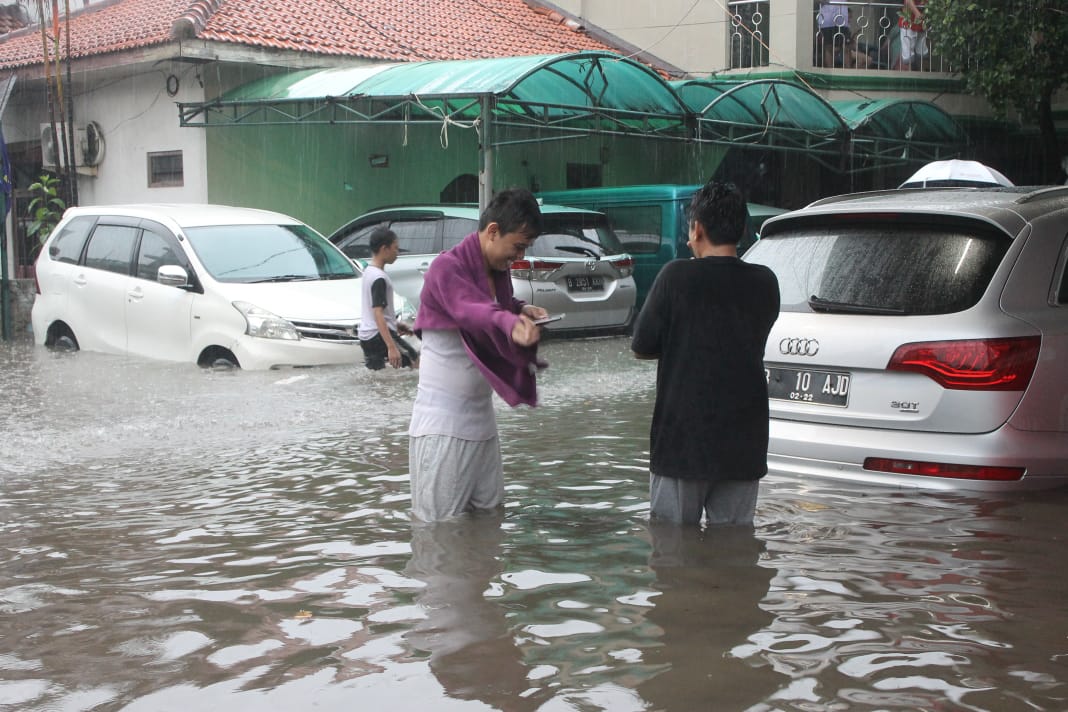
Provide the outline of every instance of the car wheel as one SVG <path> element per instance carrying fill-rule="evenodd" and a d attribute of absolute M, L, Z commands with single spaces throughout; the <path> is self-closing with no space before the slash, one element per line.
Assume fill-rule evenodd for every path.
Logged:
<path fill-rule="evenodd" d="M 205 369 L 220 370 L 239 369 L 240 365 L 236 357 L 229 351 L 220 347 L 210 347 L 203 352 L 198 360 L 198 365 Z"/>
<path fill-rule="evenodd" d="M 77 340 L 70 328 L 64 324 L 57 324 L 50 328 L 45 344 L 46 346 L 55 351 L 64 352 L 75 352 L 79 350 L 79 345 Z"/>

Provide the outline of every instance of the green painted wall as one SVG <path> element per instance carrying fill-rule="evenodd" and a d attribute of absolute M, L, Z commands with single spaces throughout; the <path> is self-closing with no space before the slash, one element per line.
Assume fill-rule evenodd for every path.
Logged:
<path fill-rule="evenodd" d="M 391 204 L 440 201 L 441 191 L 459 174 L 478 174 L 478 135 L 474 130 L 451 126 L 443 135 L 441 125 L 289 125 L 271 126 L 232 126 L 207 128 L 209 201 L 275 210 L 302 219 L 325 235 L 370 208 Z M 599 165 L 603 185 L 701 182 L 713 174 L 727 151 L 724 147 L 628 137 L 593 136 L 501 146 L 496 152 L 494 186 L 498 189 L 520 186 L 540 190 L 567 188 L 568 164 Z M 386 157 L 387 166 L 372 167 L 371 156 Z M 498 141 L 531 137 L 500 134 Z"/>

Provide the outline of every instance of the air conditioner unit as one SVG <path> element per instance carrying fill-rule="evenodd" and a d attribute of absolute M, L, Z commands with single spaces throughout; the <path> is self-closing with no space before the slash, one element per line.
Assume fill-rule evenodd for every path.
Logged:
<path fill-rule="evenodd" d="M 58 144 L 53 141 L 52 125 L 48 123 L 41 123 L 40 128 L 40 138 L 43 168 L 54 170 L 59 167 L 66 167 L 66 153 L 63 148 L 63 124 L 58 122 L 55 126 L 55 140 Z M 75 127 L 73 158 L 75 167 L 84 165 L 83 146 L 85 142 L 85 127 Z"/>

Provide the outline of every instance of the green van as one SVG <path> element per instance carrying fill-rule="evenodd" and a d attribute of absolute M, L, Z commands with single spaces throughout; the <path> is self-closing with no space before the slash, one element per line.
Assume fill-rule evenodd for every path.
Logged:
<path fill-rule="evenodd" d="M 652 184 L 618 187 L 603 187 L 540 192 L 537 196 L 546 202 L 594 210 L 607 215 L 624 249 L 635 261 L 634 276 L 637 293 L 636 307 L 640 307 L 660 268 L 670 260 L 689 257 L 687 211 L 693 195 L 702 185 Z M 766 219 L 787 211 L 777 208 L 749 202 L 750 229 L 739 245 L 739 255 L 757 239 L 757 231 Z"/>

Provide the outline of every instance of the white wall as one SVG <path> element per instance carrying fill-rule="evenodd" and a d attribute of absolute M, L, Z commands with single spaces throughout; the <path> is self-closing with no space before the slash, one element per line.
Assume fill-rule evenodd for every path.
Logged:
<path fill-rule="evenodd" d="M 123 77 L 94 77 L 95 88 L 88 88 L 75 98 L 75 124 L 82 124 L 91 119 L 102 126 L 106 146 L 104 159 L 96 168 L 96 177 L 81 176 L 79 180 L 80 203 L 84 205 L 135 202 L 207 202 L 207 190 L 204 129 L 180 127 L 176 101 L 203 101 L 203 91 L 195 77 L 178 70 L 173 73 L 178 79 L 178 93 L 172 98 L 167 92 L 168 69 L 149 68 L 137 74 Z M 181 187 L 148 187 L 148 153 L 158 151 L 182 151 L 185 184 Z"/>
<path fill-rule="evenodd" d="M 635 0 L 552 0 L 557 6 L 696 76 L 726 71 L 729 67 L 728 41 L 731 30 L 727 0 L 658 0 L 654 2 L 639 2 Z M 816 0 L 771 0 L 769 6 L 770 37 L 765 38 L 771 48 L 771 70 L 811 69 L 811 40 Z"/>
<path fill-rule="evenodd" d="M 105 146 L 104 158 L 96 168 L 79 171 L 79 204 L 86 205 L 137 202 L 207 202 L 207 190 L 204 128 L 180 128 L 177 101 L 203 101 L 204 92 L 190 65 L 162 63 L 100 72 L 74 78 L 74 126 L 83 127 L 90 119 L 102 127 Z M 3 130 L 8 144 L 26 141 L 37 142 L 41 125 L 49 120 L 47 109 L 40 87 L 17 86 L 3 117 Z M 181 151 L 183 155 L 184 185 L 180 187 L 148 187 L 148 152 Z M 178 78 L 178 93 L 172 97 L 167 93 L 167 77 L 172 74 Z"/>

